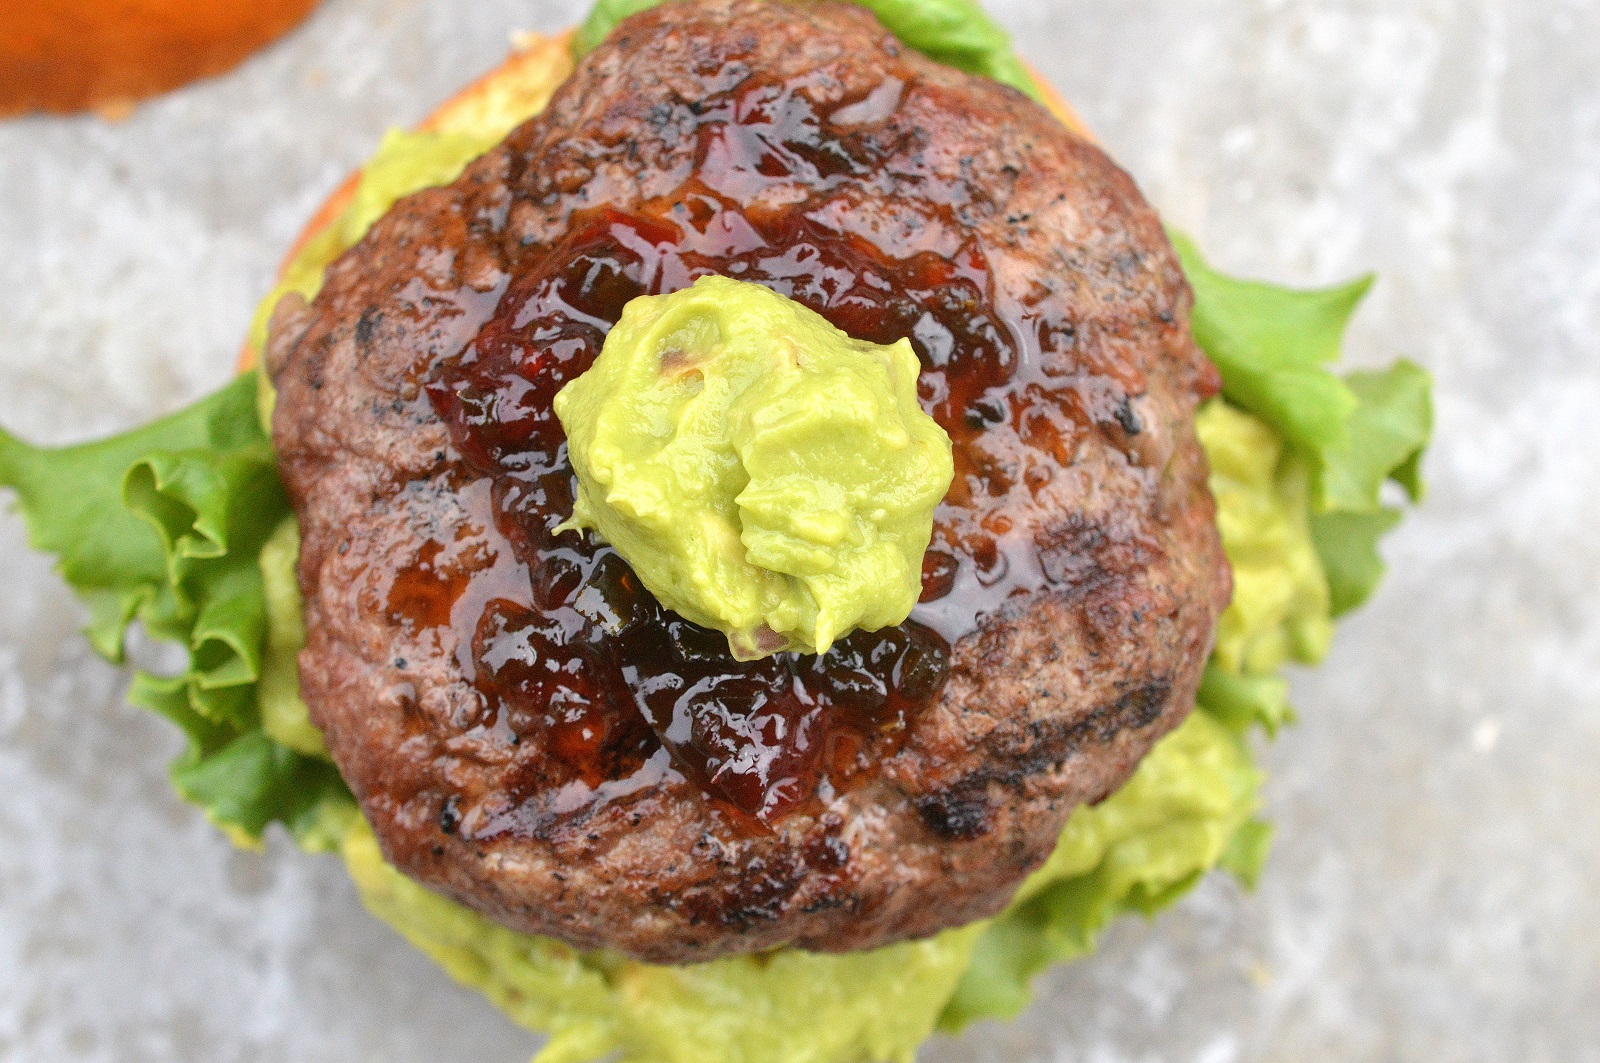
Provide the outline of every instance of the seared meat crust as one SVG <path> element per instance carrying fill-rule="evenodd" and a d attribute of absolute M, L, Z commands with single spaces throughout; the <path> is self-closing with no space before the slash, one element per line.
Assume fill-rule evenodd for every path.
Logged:
<path fill-rule="evenodd" d="M 1229 581 L 1191 415 L 1218 382 L 1188 334 L 1189 292 L 1155 215 L 1121 169 L 1016 91 L 933 63 L 901 46 L 863 9 L 831 2 L 692 0 L 636 15 L 585 61 L 551 104 L 452 184 L 404 199 L 333 267 L 312 306 L 285 304 L 275 317 L 267 361 L 279 392 L 272 433 L 304 537 L 299 569 L 310 640 L 300 660 L 303 695 L 391 861 L 411 876 L 510 927 L 659 962 L 685 962 L 788 945 L 843 952 L 926 935 L 1000 911 L 1019 882 L 1047 858 L 1071 810 L 1115 791 L 1148 750 L 1189 712 Z M 526 783 L 553 754 L 481 724 L 481 699 L 463 671 L 471 649 L 447 622 L 420 626 L 387 608 L 424 549 L 438 571 L 453 563 L 471 579 L 508 578 L 485 484 L 468 469 L 423 389 L 443 361 L 457 358 L 494 314 L 508 282 L 558 252 L 578 216 L 678 197 L 708 164 L 693 125 L 755 74 L 788 87 L 811 116 L 806 156 L 846 160 L 717 190 L 747 212 L 796 213 L 884 256 L 982 256 L 1000 320 L 1056 324 L 1013 339 L 1016 401 L 1050 413 L 1040 429 L 944 411 L 963 463 L 935 539 L 955 547 L 977 527 L 1027 549 L 1009 556 L 1032 567 L 955 642 L 947 685 L 869 782 L 754 831 L 732 829 L 695 784 L 673 774 L 558 831 L 475 833 L 462 827 L 465 811 L 529 800 Z M 929 366 L 940 359 L 936 329 L 915 337 Z"/>

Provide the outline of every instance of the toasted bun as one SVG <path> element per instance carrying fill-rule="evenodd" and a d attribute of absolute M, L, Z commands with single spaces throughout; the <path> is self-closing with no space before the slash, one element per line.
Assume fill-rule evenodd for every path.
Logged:
<path fill-rule="evenodd" d="M 416 127 L 418 131 L 443 131 L 472 120 L 485 111 L 493 113 L 527 112 L 521 101 L 546 98 L 553 80 L 558 83 L 571 73 L 573 29 L 556 35 L 518 34 L 515 49 L 507 59 L 442 104 Z M 336 221 L 355 195 L 362 174 L 359 170 L 349 175 L 316 211 L 280 263 L 280 278 L 307 243 Z M 1087 140 L 1093 138 L 1064 98 L 1030 66 L 1029 71 L 1040 91 L 1041 102 L 1070 129 Z M 241 372 L 255 365 L 255 351 L 246 343 L 237 362 Z"/>
<path fill-rule="evenodd" d="M 0 117 L 34 111 L 70 112 L 94 108 L 109 117 L 124 116 L 135 102 L 195 80 L 228 71 L 253 52 L 304 20 L 318 0 L 6 0 L 0 20 Z"/>

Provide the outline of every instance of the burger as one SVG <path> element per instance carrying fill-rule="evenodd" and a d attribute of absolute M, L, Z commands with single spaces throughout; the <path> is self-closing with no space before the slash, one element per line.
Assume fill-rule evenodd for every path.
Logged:
<path fill-rule="evenodd" d="M 1412 363 L 1338 376 L 1329 367 L 1370 278 L 1310 293 L 1224 277 L 1155 211 L 972 3 L 818 0 L 604 1 L 575 34 L 536 38 L 412 132 L 392 133 L 309 225 L 259 314 L 235 381 L 190 408 L 111 440 L 52 450 L 0 436 L 0 480 L 16 489 L 33 538 L 87 603 L 94 647 L 118 661 L 130 623 L 188 648 L 186 673 L 136 676 L 128 696 L 186 731 L 172 783 L 241 845 L 280 822 L 306 850 L 341 855 L 370 910 L 520 1023 L 549 1036 L 539 1060 L 901 1060 L 933 1032 L 1019 1012 L 1039 971 L 1085 953 L 1118 913 L 1157 911 L 1218 866 L 1251 883 L 1269 847 L 1249 741 L 1292 720 L 1282 668 L 1324 656 L 1338 615 L 1364 602 L 1383 572 L 1376 541 L 1417 498 L 1431 416 L 1428 377 Z"/>

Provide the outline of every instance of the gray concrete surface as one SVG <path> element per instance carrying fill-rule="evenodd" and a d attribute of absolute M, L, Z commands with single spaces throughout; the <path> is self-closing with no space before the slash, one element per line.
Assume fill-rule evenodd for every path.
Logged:
<path fill-rule="evenodd" d="M 1408 352 L 1437 374 L 1440 423 L 1427 506 L 1388 546 L 1393 576 L 1372 606 L 1343 629 L 1327 667 L 1294 680 L 1303 721 L 1265 754 L 1278 849 L 1254 896 L 1218 879 L 1157 921 L 1119 924 L 1097 957 L 1049 976 L 1026 1017 L 928 1046 L 934 1061 L 1600 1061 L 1600 829 L 1600 488 L 1600 2 L 1577 0 L 996 0 L 996 10 L 1163 210 L 1230 268 L 1295 282 L 1329 282 L 1373 267 L 1383 279 L 1352 331 L 1351 358 L 1374 363 Z M 120 701 L 124 680 L 74 635 L 82 614 L 7 516 L 0 534 L 0 1058 L 21 1061 L 513 1063 L 536 1044 L 362 913 L 339 868 L 273 841 L 262 855 L 236 852 L 168 791 L 162 772 L 178 736 Z M 35 438 L 64 442 L 128 426 L 220 385 L 251 310 L 299 221 L 391 124 L 409 122 L 500 55 L 513 28 L 555 29 L 576 19 L 582 0 L 332 0 L 300 33 L 235 74 L 143 108 L 128 122 L 40 119 L 0 124 L 0 423 Z"/>

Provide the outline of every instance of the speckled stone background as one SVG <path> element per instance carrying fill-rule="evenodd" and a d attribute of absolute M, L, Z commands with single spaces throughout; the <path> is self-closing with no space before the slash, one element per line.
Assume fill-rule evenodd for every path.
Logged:
<path fill-rule="evenodd" d="M 1374 604 L 1343 628 L 1327 667 L 1294 680 L 1303 722 L 1265 753 L 1278 848 L 1254 896 L 1218 878 L 1159 920 L 1117 925 L 1098 957 L 1050 975 L 1024 1018 L 928 1046 L 924 1061 L 1485 1061 L 1600 1061 L 1600 357 L 1600 1 L 1583 0 L 996 0 L 996 11 L 1162 209 L 1228 267 L 1291 282 L 1327 282 L 1376 268 L 1383 279 L 1352 330 L 1350 358 L 1375 363 L 1408 352 L 1437 374 L 1439 425 L 1427 505 L 1387 546 L 1393 574 Z M 363 913 L 335 861 L 303 857 L 279 837 L 262 854 L 238 853 L 168 791 L 162 766 L 180 745 L 173 729 L 121 704 L 124 677 L 89 654 L 78 608 L 7 516 L 0 539 L 0 1059 L 23 1061 L 515 1063 L 537 1044 Z M 144 107 L 129 121 L 35 119 L 0 124 L 0 423 L 33 438 L 66 442 L 124 428 L 221 384 L 253 306 L 300 221 L 392 124 L 408 123 L 500 56 L 513 29 L 556 29 L 578 19 L 583 0 L 331 0 L 301 31 L 234 74 Z"/>

